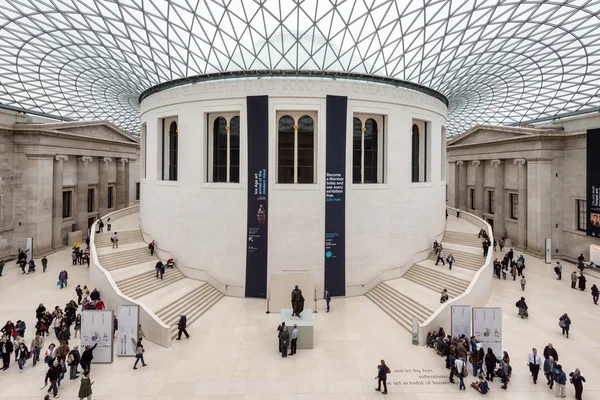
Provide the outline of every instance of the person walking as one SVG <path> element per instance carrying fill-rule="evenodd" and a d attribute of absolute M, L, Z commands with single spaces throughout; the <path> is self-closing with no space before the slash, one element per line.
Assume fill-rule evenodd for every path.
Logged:
<path fill-rule="evenodd" d="M 483 256 L 486 257 L 487 257 L 488 251 L 490 246 L 489 245 L 488 239 L 486 239 L 482 242 L 483 252 Z"/>
<path fill-rule="evenodd" d="M 137 370 L 137 365 L 139 361 L 141 361 L 143 367 L 149 365 L 145 363 L 144 357 L 144 353 L 145 351 L 142 343 L 142 339 L 140 338 L 139 338 L 137 343 L 136 350 L 136 360 L 133 367 L 134 370 Z"/>
<path fill-rule="evenodd" d="M 294 327 L 291 334 L 291 342 L 290 355 L 292 355 L 296 354 L 297 348 L 297 341 L 299 332 L 298 328 L 296 324 L 294 324 Z"/>
<path fill-rule="evenodd" d="M 81 337 L 81 314 L 78 314 L 75 319 L 74 326 L 74 338 L 78 338 L 77 337 L 78 332 L 80 337 Z"/>
<path fill-rule="evenodd" d="M 330 293 L 326 287 L 325 289 L 324 298 L 326 302 L 326 312 L 329 312 L 330 310 L 330 305 L 331 297 Z"/>
<path fill-rule="evenodd" d="M 562 334 L 564 335 L 566 334 L 567 339 L 569 336 L 569 331 L 571 323 L 571 321 L 566 312 L 559 319 L 559 325 L 562 329 Z"/>
<path fill-rule="evenodd" d="M 554 371 L 554 376 L 556 376 L 556 381 L 555 392 L 557 399 L 558 397 L 565 398 L 566 396 L 566 386 L 567 378 L 565 373 L 562 367 L 559 363 Z"/>
<path fill-rule="evenodd" d="M 92 400 L 92 386 L 94 382 L 92 381 L 91 380 L 90 375 L 90 371 L 84 371 L 83 375 L 80 382 L 80 386 L 78 394 L 79 400 L 83 400 L 87 398 L 87 400 Z"/>
<path fill-rule="evenodd" d="M 155 242 L 153 239 L 148 246 L 148 247 L 150 251 L 150 255 L 152 256 L 154 255 L 155 247 Z"/>
<path fill-rule="evenodd" d="M 580 275 L 578 278 L 578 287 L 581 291 L 585 291 L 586 287 L 586 279 L 582 271 L 581 273 L 580 271 Z"/>
<path fill-rule="evenodd" d="M 7 335 L 4 335 L 0 341 L 0 352 L 2 359 L 3 365 L 2 370 L 6 370 L 9 368 L 10 362 L 10 358 L 14 348 L 12 342 L 8 339 Z"/>
<path fill-rule="evenodd" d="M 19 369 L 19 373 L 23 373 L 24 366 L 29 356 L 29 352 L 27 348 L 23 342 L 21 342 L 17 348 L 15 352 L 15 358 L 18 364 Z"/>
<path fill-rule="evenodd" d="M 598 301 L 600 294 L 600 292 L 596 284 L 593 284 L 591 289 L 591 293 L 593 298 L 593 301 L 595 305 L 598 305 Z"/>
<path fill-rule="evenodd" d="M 522 291 L 526 290 L 525 289 L 526 284 L 526 280 L 524 275 L 522 275 L 520 283 L 521 285 Z"/>
<path fill-rule="evenodd" d="M 574 289 L 576 288 L 576 284 L 578 279 L 575 271 L 573 271 L 571 275 L 571 288 Z"/>
<path fill-rule="evenodd" d="M 112 237 L 111 236 L 112 247 L 113 249 L 118 248 L 118 241 L 119 241 L 118 237 L 118 233 L 116 231 Z"/>
<path fill-rule="evenodd" d="M 453 257 L 452 251 L 448 256 L 446 260 L 447 261 L 449 266 L 449 270 L 452 270 L 452 266 L 455 260 L 454 255 Z"/>
<path fill-rule="evenodd" d="M 488 347 L 487 353 L 485 356 L 484 362 L 486 367 L 486 380 L 493 382 L 494 375 L 495 369 L 497 362 L 497 358 L 492 349 Z"/>
<path fill-rule="evenodd" d="M 287 358 L 288 354 L 287 353 L 287 347 L 288 349 L 290 335 L 288 331 L 288 327 L 287 326 L 283 326 L 280 337 L 280 343 L 282 358 Z"/>
<path fill-rule="evenodd" d="M 32 353 L 32 358 L 33 366 L 35 366 L 40 359 L 39 359 L 42 348 L 43 350 L 44 344 L 44 340 L 43 336 L 40 335 L 40 332 L 36 332 L 35 336 L 31 343 L 30 348 L 30 349 Z"/>
<path fill-rule="evenodd" d="M 534 384 L 538 384 L 537 383 L 540 367 L 540 357 L 537 353 L 537 349 L 533 348 L 531 353 L 529 353 L 528 358 L 528 363 L 529 369 L 532 375 Z"/>
<path fill-rule="evenodd" d="M 79 346 L 75 345 L 71 351 L 70 352 L 67 358 L 67 365 L 69 366 L 70 372 L 70 380 L 74 380 L 78 378 L 77 371 L 81 358 L 79 351 Z"/>
<path fill-rule="evenodd" d="M 556 266 L 554 269 L 555 272 L 557 276 L 557 280 L 561 280 L 562 278 L 562 265 L 561 263 L 557 261 Z"/>
<path fill-rule="evenodd" d="M 49 364 L 48 370 L 45 376 L 45 383 L 44 387 L 50 383 L 50 386 L 48 390 L 48 393 L 52 392 L 54 398 L 59 398 L 58 393 L 58 385 L 57 387 L 59 375 L 57 368 L 59 364 L 58 360 L 55 360 L 53 364 Z"/>
<path fill-rule="evenodd" d="M 528 317 L 528 307 L 527 305 L 524 297 L 520 297 L 522 298 L 516 303 L 516 308 L 517 306 L 519 310 L 518 314 L 522 319 L 526 317 Z"/>
<path fill-rule="evenodd" d="M 582 400 L 583 386 L 583 382 L 586 382 L 585 378 L 581 375 L 579 368 L 576 368 L 574 372 L 569 373 L 570 379 L 570 383 L 573 384 L 575 391 L 575 399 L 578 400 Z"/>
<path fill-rule="evenodd" d="M 387 387 L 386 383 L 387 379 L 387 374 L 391 373 L 391 372 L 388 366 L 386 365 L 384 359 L 380 360 L 380 365 L 377 366 L 378 372 L 377 376 L 374 378 L 379 381 L 378 382 L 378 387 L 374 390 L 379 391 L 383 394 L 387 394 Z M 383 383 L 384 390 L 385 391 L 381 392 L 381 385 Z"/>
<path fill-rule="evenodd" d="M 437 264 L 441 261 L 443 265 L 445 265 L 444 258 L 443 248 L 442 248 L 440 244 L 440 248 L 439 246 L 437 254 L 437 259 L 435 265 L 439 265 Z"/>
<path fill-rule="evenodd" d="M 178 335 L 176 340 L 180 340 L 183 332 L 185 335 L 187 339 L 191 336 L 187 333 L 186 329 L 187 323 L 187 318 L 185 315 L 181 315 L 179 320 L 178 323 Z"/>
<path fill-rule="evenodd" d="M 156 272 L 156 279 L 158 279 L 160 274 L 160 278 L 162 281 L 165 270 L 164 266 L 161 260 L 159 259 L 155 266 Z"/>
<path fill-rule="evenodd" d="M 546 360 L 552 357 L 555 362 L 558 362 L 559 359 L 558 354 L 556 350 L 551 343 L 547 343 L 549 344 L 544 348 L 543 355 Z"/>
<path fill-rule="evenodd" d="M 557 365 L 557 363 L 552 355 L 549 358 L 544 361 L 544 374 L 547 380 L 547 386 L 548 384 L 550 390 L 554 389 L 553 388 L 554 382 L 554 377 L 553 375 Z"/>
<path fill-rule="evenodd" d="M 81 355 L 80 362 L 81 367 L 84 371 L 88 371 L 91 370 L 91 363 L 93 359 L 93 350 L 97 347 L 97 342 L 93 347 L 89 346 L 89 345 L 85 347 L 85 349 Z"/>
<path fill-rule="evenodd" d="M 516 279 L 517 274 L 517 270 L 516 263 L 512 265 L 511 270 L 511 276 L 513 277 L 513 281 L 517 280 Z"/>
<path fill-rule="evenodd" d="M 447 290 L 447 289 L 444 288 L 441 293 L 440 302 L 441 303 L 443 304 L 444 303 L 447 301 L 448 301 L 449 297 Z"/>

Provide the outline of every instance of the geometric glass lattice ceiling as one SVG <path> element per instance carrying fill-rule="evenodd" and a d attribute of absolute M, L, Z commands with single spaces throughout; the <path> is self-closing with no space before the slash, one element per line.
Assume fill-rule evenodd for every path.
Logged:
<path fill-rule="evenodd" d="M 424 85 L 443 93 L 449 100 L 448 134 L 457 134 L 476 124 L 512 124 L 600 108 L 600 2 L 580 0 L 555 1 L 419 0 L 145 0 L 0 0 L 0 101 L 2 105 L 74 119 L 106 119 L 133 133 L 137 132 L 139 107 L 138 97 L 145 89 L 166 81 L 200 74 L 247 70 L 318 70 L 363 73 L 400 79 Z"/>

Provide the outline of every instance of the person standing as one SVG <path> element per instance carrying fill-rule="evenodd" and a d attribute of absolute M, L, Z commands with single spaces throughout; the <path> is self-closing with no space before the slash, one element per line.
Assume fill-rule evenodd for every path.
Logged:
<path fill-rule="evenodd" d="M 146 366 L 149 365 L 145 363 L 144 358 L 144 353 L 145 351 L 142 343 L 142 339 L 140 338 L 139 338 L 137 343 L 136 350 L 136 360 L 133 367 L 134 370 L 137 370 L 137 365 L 140 360 L 142 362 L 142 366 Z"/>
<path fill-rule="evenodd" d="M 388 366 L 386 365 L 384 360 L 383 359 L 380 361 L 380 365 L 377 366 L 378 372 L 376 379 L 378 380 L 378 387 L 374 390 L 379 391 L 381 391 L 381 384 L 383 383 L 384 390 L 381 394 L 387 394 L 387 387 L 386 383 L 387 379 L 387 375 L 391 372 Z"/>
<path fill-rule="evenodd" d="M 495 369 L 497 362 L 497 358 L 494 354 L 492 348 L 488 347 L 487 353 L 485 356 L 484 362 L 486 367 L 486 380 L 493 382 L 493 380 Z"/>
<path fill-rule="evenodd" d="M 9 368 L 10 362 L 10 358 L 13 351 L 13 345 L 6 335 L 4 335 L 0 341 L 0 351 L 2 358 L 3 365 L 2 370 L 6 370 Z"/>
<path fill-rule="evenodd" d="M 89 346 L 89 345 L 85 347 L 85 349 L 81 355 L 80 362 L 81 366 L 84 371 L 88 371 L 91 370 L 91 363 L 93 359 L 93 350 L 97 347 L 97 342 L 93 347 Z"/>
<path fill-rule="evenodd" d="M 2 275 L 5 264 L 5 262 L 1 260 L 0 261 L 0 277 L 2 276 L 4 275 Z"/>
<path fill-rule="evenodd" d="M 282 331 L 280 337 L 280 343 L 282 358 L 286 358 L 288 356 L 287 351 L 287 347 L 288 349 L 290 335 L 288 331 L 288 327 L 287 326 L 283 326 Z"/>
<path fill-rule="evenodd" d="M 111 236 L 112 247 L 113 249 L 118 248 L 118 234 L 116 231 L 112 237 Z"/>
<path fill-rule="evenodd" d="M 330 310 L 330 305 L 331 297 L 330 293 L 326 287 L 325 290 L 324 298 L 326 302 L 326 312 L 329 312 Z"/>
<path fill-rule="evenodd" d="M 178 323 L 178 335 L 176 340 L 180 340 L 182 335 L 182 333 L 184 333 L 186 337 L 186 339 L 190 337 L 190 335 L 188 334 L 186 329 L 187 325 L 187 318 L 185 315 L 181 315 L 179 320 Z"/>
<path fill-rule="evenodd" d="M 561 280 L 562 278 L 562 265 L 561 263 L 557 261 L 555 269 L 554 269 L 557 276 L 557 280 Z"/>
<path fill-rule="evenodd" d="M 522 290 L 523 291 L 525 290 L 526 282 L 525 276 L 523 274 L 520 282 Z"/>
<path fill-rule="evenodd" d="M 455 360 L 454 365 L 456 370 L 456 374 L 459 378 L 459 390 L 465 390 L 464 379 L 466 375 L 466 368 L 465 363 L 460 357 Z"/>
<path fill-rule="evenodd" d="M 488 252 L 489 248 L 489 244 L 487 239 L 486 239 L 482 242 L 483 252 L 483 256 L 486 257 L 487 257 Z"/>
<path fill-rule="evenodd" d="M 544 374 L 547 380 L 547 384 L 551 390 L 553 389 L 554 381 L 553 375 L 555 368 L 556 370 L 557 363 L 554 358 L 555 357 L 551 356 L 549 358 L 544 361 Z"/>
<path fill-rule="evenodd" d="M 35 336 L 31 343 L 30 347 L 32 354 L 33 366 L 35 366 L 39 360 L 40 353 L 44 346 L 44 339 L 40 334 L 40 332 L 36 332 Z"/>
<path fill-rule="evenodd" d="M 78 332 L 81 338 L 81 331 L 80 333 L 81 327 L 81 314 L 78 314 L 75 319 L 74 332 L 74 338 L 78 338 L 77 337 Z"/>
<path fill-rule="evenodd" d="M 297 341 L 299 332 L 298 328 L 296 324 L 294 324 L 294 327 L 291 334 L 291 342 L 290 355 L 292 355 L 296 354 L 297 348 Z"/>
<path fill-rule="evenodd" d="M 582 271 L 581 273 L 580 271 L 580 275 L 578 278 L 578 287 L 581 291 L 585 291 L 586 287 L 586 279 Z"/>
<path fill-rule="evenodd" d="M 569 373 L 570 379 L 570 383 L 572 383 L 575 389 L 575 396 L 576 400 L 582 400 L 583 384 L 586 380 L 585 379 L 581 374 L 579 368 L 576 368 L 574 372 Z"/>
<path fill-rule="evenodd" d="M 83 400 L 87 397 L 87 400 L 92 400 L 92 386 L 94 382 L 90 380 L 90 371 L 84 371 L 83 376 L 81 379 L 80 386 L 78 394 L 79 400 Z"/>
<path fill-rule="evenodd" d="M 50 383 L 50 387 L 48 390 L 48 394 L 52 391 L 54 398 L 58 398 L 58 385 L 57 387 L 58 379 L 58 372 L 57 368 L 59 364 L 58 360 L 55 360 L 53 364 L 49 364 L 49 368 L 46 374 L 45 379 L 45 383 L 44 387 Z"/>
<path fill-rule="evenodd" d="M 24 366 L 28 358 L 29 354 L 29 352 L 27 348 L 24 343 L 21 342 L 17 348 L 15 352 L 15 358 L 18 364 L 19 368 L 19 373 L 22 373 L 23 371 Z"/>
<path fill-rule="evenodd" d="M 447 261 L 449 266 L 449 270 L 452 270 L 452 266 L 455 260 L 455 259 L 452 253 L 450 253 L 447 258 L 446 261 Z"/>
<path fill-rule="evenodd" d="M 566 312 L 559 319 L 559 325 L 562 329 L 562 334 L 564 335 L 566 334 L 567 339 L 569 336 L 569 331 L 571 323 L 571 321 Z"/>
<path fill-rule="evenodd" d="M 516 279 L 517 273 L 517 268 L 516 263 L 512 265 L 511 270 L 511 276 L 513 277 L 513 281 L 517 280 Z"/>
<path fill-rule="evenodd" d="M 591 289 L 591 293 L 593 298 L 593 301 L 595 305 L 598 305 L 598 301 L 600 294 L 600 292 L 596 284 L 593 284 Z"/>
<path fill-rule="evenodd" d="M 565 398 L 566 396 L 565 392 L 566 390 L 566 382 L 567 380 L 566 375 L 562 368 L 562 367 L 559 363 L 554 371 L 554 374 L 558 376 L 556 380 L 556 382 L 555 393 L 557 398 L 560 397 Z"/>
<path fill-rule="evenodd" d="M 577 279 L 577 275 L 575 271 L 573 271 L 571 275 L 571 288 L 574 289 L 576 288 Z"/>
<path fill-rule="evenodd" d="M 507 390 L 507 384 L 509 380 L 509 366 L 507 362 L 503 360 L 502 365 L 501 363 L 500 373 L 498 374 L 501 379 L 502 384 L 501 389 Z"/>
<path fill-rule="evenodd" d="M 113 318 L 113 339 L 117 337 L 116 336 L 118 331 L 118 319 L 116 315 L 114 315 Z"/>
<path fill-rule="evenodd" d="M 160 278 L 162 281 L 165 270 L 164 266 L 161 260 L 159 259 L 155 266 L 156 272 L 156 278 L 158 279 L 160 274 Z"/>
<path fill-rule="evenodd" d="M 81 305 L 81 303 L 83 295 L 83 291 L 80 286 L 81 285 L 77 285 L 76 289 L 75 289 L 77 297 L 78 297 L 78 305 Z"/>
<path fill-rule="evenodd" d="M 70 368 L 70 380 L 74 380 L 78 378 L 77 371 L 81 358 L 79 351 L 79 346 L 75 345 L 71 351 L 70 352 L 67 358 L 67 364 Z"/>
<path fill-rule="evenodd" d="M 528 363 L 529 369 L 532 375 L 534 384 L 537 384 L 538 374 L 539 376 L 540 364 L 540 357 L 537 353 L 537 349 L 533 348 L 531 353 L 529 353 L 528 359 Z"/>

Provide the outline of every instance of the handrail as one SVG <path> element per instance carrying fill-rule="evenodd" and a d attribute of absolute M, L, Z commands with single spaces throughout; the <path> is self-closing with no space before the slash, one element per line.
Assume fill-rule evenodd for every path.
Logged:
<path fill-rule="evenodd" d="M 491 294 L 490 288 L 486 287 L 484 292 L 485 302 L 483 298 L 471 299 L 467 299 L 473 295 L 474 288 L 482 282 L 482 278 L 489 280 L 488 286 L 492 285 L 492 275 L 489 270 L 491 268 L 494 251 L 489 251 L 483 265 L 475 274 L 466 290 L 460 295 L 442 304 L 429 318 L 419 325 L 419 344 L 425 344 L 426 340 L 426 335 L 428 331 L 433 331 L 432 326 L 437 323 L 436 330 L 440 328 L 440 322 L 444 317 L 443 313 L 449 312 L 451 305 L 456 304 L 473 306 L 474 300 L 480 305 L 484 305 L 488 301 Z M 491 227 L 487 222 L 473 214 L 447 206 L 446 208 L 456 213 L 460 212 L 460 217 L 472 223 L 485 229 L 488 233 L 490 241 L 493 243 L 493 232 Z M 483 275 L 487 272 L 487 276 Z"/>
<path fill-rule="evenodd" d="M 126 304 L 139 306 L 142 310 L 141 317 L 150 323 L 154 323 L 158 326 L 158 330 L 151 326 L 146 326 L 144 330 L 146 336 L 149 340 L 158 344 L 164 347 L 169 347 L 171 343 L 171 327 L 165 323 L 159 318 L 146 305 L 131 298 L 122 293 L 112 277 L 111 273 L 100 264 L 95 243 L 96 228 L 99 221 L 98 219 L 91 225 L 90 247 L 91 263 L 102 275 L 106 280 L 109 286 L 114 292 L 117 298 L 120 298 Z M 139 211 L 139 204 L 104 215 L 102 218 L 112 218 L 113 222 L 126 215 L 130 215 L 135 208 Z M 103 297 L 108 306 L 115 309 L 121 304 L 111 304 L 110 297 L 104 287 L 102 292 L 104 292 Z"/>

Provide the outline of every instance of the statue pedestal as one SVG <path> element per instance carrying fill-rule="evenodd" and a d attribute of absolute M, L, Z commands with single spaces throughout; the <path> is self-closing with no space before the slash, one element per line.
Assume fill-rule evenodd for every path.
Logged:
<path fill-rule="evenodd" d="M 312 310 L 305 308 L 301 314 L 302 318 L 300 319 L 296 317 L 292 318 L 293 309 L 281 309 L 280 314 L 280 322 L 285 322 L 291 337 L 291 333 L 293 329 L 293 324 L 297 325 L 299 332 L 298 334 L 297 349 L 313 349 L 313 329 Z"/>

